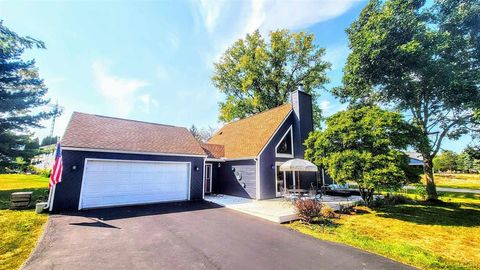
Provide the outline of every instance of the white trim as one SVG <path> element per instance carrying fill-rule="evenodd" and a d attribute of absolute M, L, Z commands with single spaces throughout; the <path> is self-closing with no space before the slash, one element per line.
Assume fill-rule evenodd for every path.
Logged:
<path fill-rule="evenodd" d="M 257 200 L 261 199 L 261 192 L 260 175 L 260 158 L 257 158 L 253 160 L 256 162 L 256 198 Z"/>
<path fill-rule="evenodd" d="M 213 164 L 211 163 L 205 163 L 204 166 L 204 179 L 203 177 L 204 185 L 204 193 L 206 193 L 205 188 L 205 179 L 206 181 L 205 177 L 207 175 L 205 174 L 207 166 L 210 166 L 210 177 L 209 175 L 210 182 L 209 193 L 212 193 L 212 181 L 213 183 L 212 179 L 213 171 L 212 173 L 213 168 Z"/>
<path fill-rule="evenodd" d="M 192 168 L 192 163 L 190 162 L 165 161 L 145 160 L 136 160 L 116 159 L 112 159 L 92 158 L 84 158 L 84 165 L 81 184 L 80 196 L 79 201 L 78 210 L 84 209 L 82 206 L 82 197 L 84 186 L 84 182 L 87 165 L 88 161 L 111 161 L 115 162 L 142 163 L 167 163 L 184 164 L 188 164 L 188 185 L 187 196 L 188 200 L 191 200 L 191 188 L 192 176 L 191 172 Z M 136 204 L 123 204 L 119 205 L 112 205 L 112 207 L 117 206 L 138 205 Z M 100 206 L 94 208 L 100 208 L 109 207 L 111 206 Z M 150 204 L 154 202 L 148 202 L 143 204 Z"/>
<path fill-rule="evenodd" d="M 208 156 L 206 155 L 184 154 L 178 153 L 169 153 L 149 152 L 138 152 L 134 151 L 118 150 L 103 149 L 87 148 L 64 147 L 63 147 L 62 146 L 62 150 L 78 151 L 97 152 L 118 153 L 132 154 L 151 155 L 172 156 L 194 157 L 202 157 L 206 158 Z"/>
<path fill-rule="evenodd" d="M 51 195 L 51 198 L 49 198 L 49 211 L 51 212 L 53 208 L 54 199 L 56 187 L 56 183 L 51 189 L 51 194 L 48 195 Z"/>
<path fill-rule="evenodd" d="M 250 160 L 254 160 L 258 158 L 258 156 L 254 156 L 254 157 L 236 158 L 228 158 L 222 159 L 225 161 L 235 161 Z"/>
<path fill-rule="evenodd" d="M 288 117 L 292 114 L 293 110 L 294 109 L 292 109 L 283 120 L 279 126 L 276 129 L 270 138 L 267 142 L 263 147 L 259 153 L 258 156 L 260 156 L 263 152 L 265 149 L 273 139 L 274 138 L 276 134 L 280 129 L 286 121 Z M 293 146 L 292 144 L 292 148 L 293 150 Z"/>
<path fill-rule="evenodd" d="M 275 196 L 278 197 L 276 198 L 281 197 L 281 193 L 280 196 L 277 191 L 277 180 L 278 182 L 277 175 L 278 175 L 277 166 L 279 166 L 283 164 L 285 162 L 280 162 L 276 161 L 274 167 L 275 165 L 275 173 L 274 177 L 275 189 Z M 286 174 L 284 171 L 284 177 L 283 182 L 284 184 L 284 188 L 286 188 Z"/>
<path fill-rule="evenodd" d="M 205 195 L 205 191 L 204 193 L 205 187 L 205 180 L 204 182 L 205 174 L 205 165 L 206 159 L 204 159 L 203 162 L 203 166 L 202 181 L 202 199 L 204 199 Z"/>
<path fill-rule="evenodd" d="M 206 158 L 206 161 L 209 162 L 224 162 L 227 160 L 225 159 L 210 158 Z"/>
<path fill-rule="evenodd" d="M 292 125 L 290 125 L 290 126 L 281 138 L 275 147 L 275 157 L 288 158 L 294 158 L 294 151 L 293 136 Z M 281 142 L 282 142 L 289 132 L 290 132 L 291 144 L 291 154 L 277 153 L 277 149 Z"/>

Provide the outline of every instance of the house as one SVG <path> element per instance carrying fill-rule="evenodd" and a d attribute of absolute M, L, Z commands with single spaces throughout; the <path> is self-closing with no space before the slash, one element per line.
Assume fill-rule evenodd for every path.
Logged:
<path fill-rule="evenodd" d="M 293 158 L 303 158 L 305 149 L 303 143 L 313 129 L 312 104 L 311 96 L 300 90 L 291 93 L 291 103 L 277 107 L 225 125 L 207 143 L 199 143 L 186 128 L 74 112 L 62 139 L 63 170 L 61 183 L 57 184 L 53 198 L 53 211 L 77 210 L 101 207 L 202 199 L 208 193 L 218 193 L 257 199 L 268 199 L 280 196 L 282 187 L 293 185 L 291 173 L 279 172 L 278 167 L 284 162 Z M 316 174 L 304 172 L 299 175 L 302 189 L 317 185 Z"/>

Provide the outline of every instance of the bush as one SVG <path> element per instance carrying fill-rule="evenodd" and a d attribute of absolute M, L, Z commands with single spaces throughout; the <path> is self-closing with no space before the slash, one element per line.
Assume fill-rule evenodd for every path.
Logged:
<path fill-rule="evenodd" d="M 337 218 L 337 214 L 336 214 L 334 209 L 328 205 L 324 205 L 321 210 L 321 216 L 325 218 Z"/>
<path fill-rule="evenodd" d="M 36 168 L 34 167 L 35 174 L 37 174 L 47 178 L 51 177 L 50 176 L 51 170 L 49 169 L 42 169 Z"/>
<path fill-rule="evenodd" d="M 297 200 L 293 203 L 299 218 L 303 221 L 309 223 L 311 223 L 314 219 L 319 217 L 322 216 L 322 212 L 323 204 L 315 200 L 309 199 L 305 200 Z"/>
<path fill-rule="evenodd" d="M 414 192 L 414 194 L 418 196 L 423 200 L 425 200 L 426 199 L 428 194 L 427 195 L 426 187 L 424 185 L 420 184 L 415 184 L 414 187 L 415 187 Z"/>
<path fill-rule="evenodd" d="M 414 203 L 415 201 L 403 195 L 399 194 L 394 194 L 388 193 L 385 196 L 381 197 L 376 197 L 372 205 L 373 206 L 375 207 L 390 206 L 401 204 L 405 204 Z"/>

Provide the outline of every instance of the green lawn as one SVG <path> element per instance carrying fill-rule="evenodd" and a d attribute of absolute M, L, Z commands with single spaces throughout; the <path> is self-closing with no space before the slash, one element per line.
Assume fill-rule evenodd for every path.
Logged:
<path fill-rule="evenodd" d="M 35 175 L 10 175 L 0 174 L 0 265 L 0 269 L 18 269 L 29 256 L 43 231 L 43 227 L 47 220 L 47 214 L 37 215 L 33 209 L 37 200 L 41 200 L 48 196 L 48 178 Z M 11 193 L 17 191 L 33 191 L 33 201 L 29 209 L 25 210 L 8 210 L 10 197 Z"/>
<path fill-rule="evenodd" d="M 434 174 L 434 180 L 437 186 L 437 187 L 454 188 L 478 189 L 480 189 L 480 174 Z M 425 185 L 425 179 L 423 176 L 422 181 Z"/>
<path fill-rule="evenodd" d="M 432 205 L 424 203 L 406 204 L 380 208 L 374 210 L 360 206 L 356 214 L 344 215 L 339 219 L 333 220 L 333 224 L 323 226 L 319 225 L 308 225 L 297 222 L 286 225 L 291 228 L 320 239 L 338 242 L 353 246 L 375 253 L 424 269 L 480 269 L 480 195 L 451 193 L 442 194 L 441 199 L 446 202 L 442 205 Z"/>

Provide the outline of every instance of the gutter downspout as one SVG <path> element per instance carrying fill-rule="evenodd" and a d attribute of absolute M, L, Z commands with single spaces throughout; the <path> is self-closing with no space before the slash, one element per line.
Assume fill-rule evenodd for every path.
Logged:
<path fill-rule="evenodd" d="M 261 189 L 260 180 L 260 160 L 259 156 L 258 156 L 253 159 L 256 163 L 256 200 L 259 200 L 261 196 L 260 187 Z"/>

